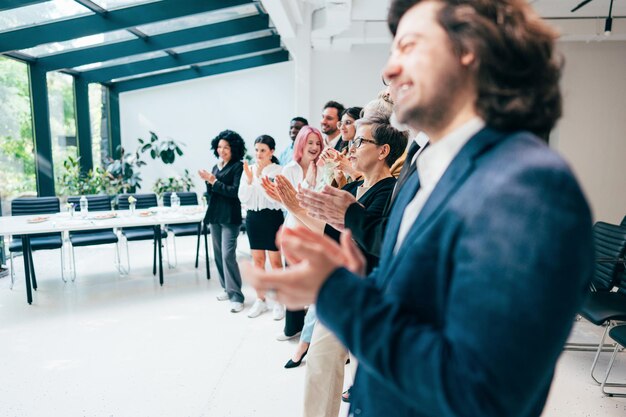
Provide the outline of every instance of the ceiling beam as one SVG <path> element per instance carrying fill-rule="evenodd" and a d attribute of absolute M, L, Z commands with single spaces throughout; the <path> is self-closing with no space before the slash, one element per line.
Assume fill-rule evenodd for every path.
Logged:
<path fill-rule="evenodd" d="M 3 0 L 0 4 L 0 11 L 8 10 L 10 9 L 33 5 L 39 3 L 41 3 L 48 0 Z"/>
<path fill-rule="evenodd" d="M 256 15 L 208 25 L 197 27 L 151 36 L 146 39 L 136 39 L 88 48 L 52 55 L 38 59 L 38 64 L 44 67 L 49 71 L 65 68 L 70 68 L 88 64 L 110 60 L 138 54 L 168 49 L 196 42 L 211 40 L 268 29 L 268 15 Z"/>
<path fill-rule="evenodd" d="M 270 16 L 280 35 L 285 38 L 294 38 L 296 35 L 296 25 L 293 18 L 292 19 L 287 3 L 291 0 L 260 0 L 263 6 Z"/>
<path fill-rule="evenodd" d="M 121 82 L 112 84 L 111 89 L 116 92 L 124 92 L 147 88 L 182 81 L 246 69 L 287 61 L 289 60 L 289 55 L 287 51 L 279 51 L 277 52 L 226 62 L 217 64 L 191 68 L 179 71 L 164 74 L 160 74 Z"/>
<path fill-rule="evenodd" d="M 250 0 L 162 0 L 162 1 L 124 8 L 108 12 L 104 15 L 96 14 L 68 19 L 0 33 L 0 53 L 29 48 L 48 43 L 65 41 L 81 37 L 118 30 L 170 19 L 250 3 Z"/>
<path fill-rule="evenodd" d="M 280 47 L 280 37 L 276 35 L 261 38 L 196 50 L 179 54 L 174 57 L 168 56 L 141 61 L 123 65 L 115 66 L 89 71 L 82 72 L 81 77 L 90 82 L 106 83 L 113 79 L 127 77 L 172 68 L 195 64 L 278 48 Z"/>

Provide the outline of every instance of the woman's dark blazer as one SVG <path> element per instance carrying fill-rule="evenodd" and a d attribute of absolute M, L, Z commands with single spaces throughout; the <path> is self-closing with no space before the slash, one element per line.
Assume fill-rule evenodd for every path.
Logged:
<path fill-rule="evenodd" d="M 395 177 L 390 177 L 381 180 L 372 186 L 357 202 L 364 207 L 367 214 L 368 218 L 382 217 L 388 199 L 393 191 L 396 181 Z M 367 260 L 367 272 L 371 271 L 378 263 L 379 257 L 371 254 L 361 248 Z M 356 196 L 358 187 L 363 184 L 363 180 L 347 183 L 342 189 L 351 193 L 352 195 Z M 340 232 L 331 226 L 327 224 L 324 231 L 325 234 L 338 241 L 340 236 Z"/>
<path fill-rule="evenodd" d="M 241 205 L 238 195 L 238 190 L 243 170 L 243 163 L 240 161 L 231 161 L 220 171 L 217 164 L 213 167 L 212 172 L 217 178 L 216 182 L 212 185 L 207 182 L 207 211 L 205 217 L 205 223 L 238 224 L 242 224 Z"/>

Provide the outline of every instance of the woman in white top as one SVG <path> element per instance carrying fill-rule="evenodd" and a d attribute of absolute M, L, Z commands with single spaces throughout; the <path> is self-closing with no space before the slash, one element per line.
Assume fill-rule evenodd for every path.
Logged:
<path fill-rule="evenodd" d="M 244 171 L 240 182 L 238 195 L 242 204 L 247 210 L 245 223 L 254 265 L 265 269 L 266 259 L 266 252 L 273 270 L 282 268 L 282 261 L 279 249 L 276 245 L 276 235 L 284 220 L 281 204 L 269 198 L 261 185 L 261 178 L 266 177 L 272 179 L 281 172 L 281 168 L 278 164 L 278 159 L 274 156 L 275 148 L 275 141 L 270 135 L 261 135 L 254 142 L 256 164 L 250 166 L 244 160 Z M 269 310 L 264 298 L 257 293 L 257 298 L 247 317 L 254 318 Z M 280 304 L 276 303 L 273 310 L 274 320 L 281 320 L 284 316 L 284 309 Z"/>
<path fill-rule="evenodd" d="M 317 169 L 316 165 L 323 148 L 323 140 L 321 132 L 317 129 L 307 125 L 300 130 L 294 142 L 294 151 L 293 160 L 286 165 L 282 170 L 281 174 L 288 179 L 295 188 L 301 185 L 308 188 L 323 186 L 321 179 L 321 170 Z M 291 311 L 288 310 L 285 316 L 285 326 L 283 332 L 277 336 L 277 340 L 287 340 L 295 337 L 299 335 L 303 328 L 304 324 L 305 310 Z M 283 226 L 291 228 L 302 224 L 293 214 L 288 212 Z M 263 178 L 263 182 L 268 183 L 269 179 Z"/>
<path fill-rule="evenodd" d="M 300 131 L 295 140 L 294 145 L 294 153 L 293 160 L 283 167 L 281 174 L 286 177 L 293 186 L 297 188 L 299 185 L 316 188 L 321 185 L 321 180 L 322 174 L 316 165 L 323 149 L 323 141 L 321 133 L 318 129 L 310 126 L 304 126 Z M 288 212 L 284 225 L 291 228 L 302 224 L 294 215 Z"/>

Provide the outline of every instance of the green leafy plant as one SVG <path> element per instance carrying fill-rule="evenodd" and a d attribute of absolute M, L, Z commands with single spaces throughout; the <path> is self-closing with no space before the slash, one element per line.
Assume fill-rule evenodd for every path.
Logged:
<path fill-rule="evenodd" d="M 186 169 L 183 171 L 185 172 L 183 176 L 179 176 L 164 178 L 159 178 L 155 183 L 152 188 L 155 193 L 160 197 L 166 192 L 175 192 L 190 191 L 193 187 L 193 180 L 188 170 Z"/>
<path fill-rule="evenodd" d="M 146 141 L 140 138 L 138 140 L 140 144 L 140 149 L 141 153 L 149 152 L 152 159 L 161 159 L 166 164 L 171 164 L 175 161 L 176 155 L 181 156 L 183 155 L 183 151 L 181 147 L 185 145 L 172 140 L 160 140 L 154 132 L 150 131 L 150 139 Z"/>
<path fill-rule="evenodd" d="M 123 147 L 119 146 L 116 150 L 119 155 L 121 155 L 119 159 L 109 159 L 106 171 L 110 181 L 110 186 L 114 193 L 133 193 L 141 188 L 142 179 L 138 169 L 148 164 L 141 157 L 147 152 L 153 160 L 159 159 L 166 164 L 170 164 L 174 162 L 177 155 L 182 157 L 183 151 L 181 147 L 185 144 L 180 144 L 173 140 L 161 141 L 154 132 L 150 132 L 150 139 L 147 141 L 138 137 L 139 147 L 133 152 L 126 152 Z"/>
<path fill-rule="evenodd" d="M 141 188 L 142 179 L 139 173 L 139 168 L 146 165 L 145 161 L 141 160 L 141 152 L 139 147 L 134 153 L 126 152 L 123 147 L 118 146 L 116 150 L 119 155 L 121 155 L 119 159 L 110 159 L 106 169 L 107 174 L 110 179 L 111 187 L 116 194 L 123 193 L 133 193 Z"/>
<path fill-rule="evenodd" d="M 60 182 L 62 186 L 60 190 L 61 194 L 66 196 L 90 194 L 105 194 L 112 190 L 111 179 L 106 171 L 99 167 L 94 168 L 86 173 L 82 173 L 80 169 L 80 157 L 76 157 L 68 156 L 63 162 L 63 169 L 59 178 Z"/>

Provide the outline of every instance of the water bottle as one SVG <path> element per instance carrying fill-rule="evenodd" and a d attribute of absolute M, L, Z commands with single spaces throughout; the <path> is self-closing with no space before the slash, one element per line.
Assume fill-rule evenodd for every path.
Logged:
<path fill-rule="evenodd" d="M 85 196 L 81 196 L 80 201 L 80 205 L 81 217 L 86 217 L 88 212 L 88 201 L 86 197 Z"/>
<path fill-rule="evenodd" d="M 172 192 L 172 193 L 170 197 L 170 203 L 171 207 L 175 210 L 179 208 L 180 206 L 180 199 L 177 194 L 176 192 Z"/>

